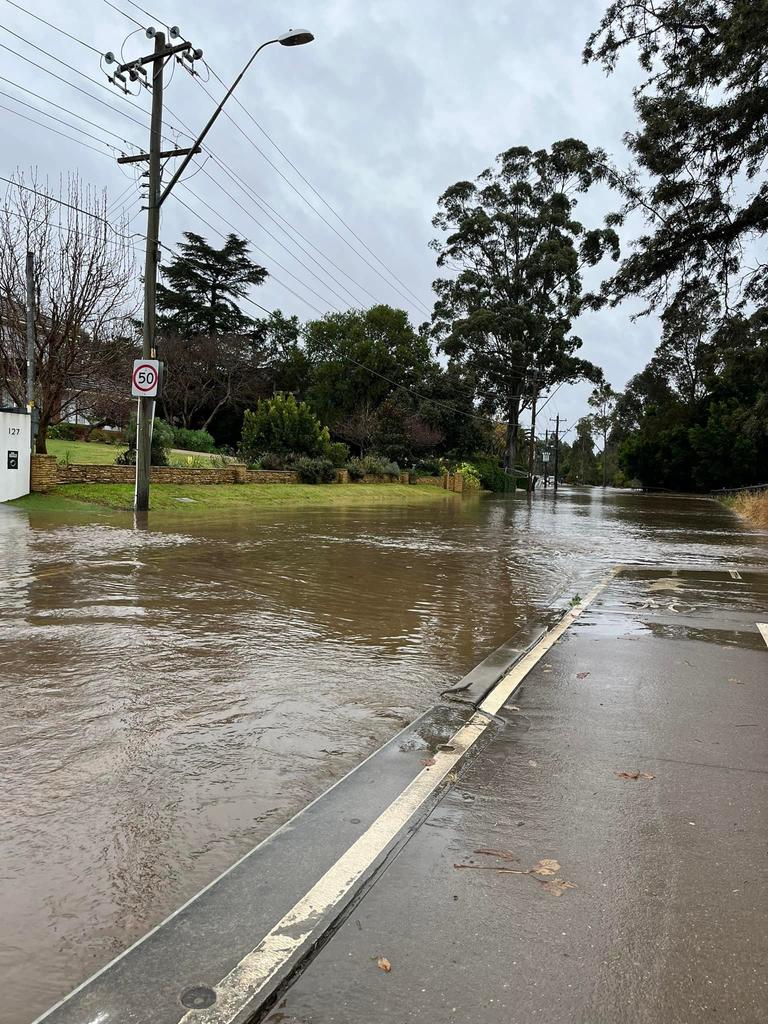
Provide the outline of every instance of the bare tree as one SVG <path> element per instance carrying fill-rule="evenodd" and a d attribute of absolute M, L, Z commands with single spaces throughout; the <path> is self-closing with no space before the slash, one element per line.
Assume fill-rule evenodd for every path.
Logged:
<path fill-rule="evenodd" d="M 36 283 L 36 358 L 35 401 L 40 414 L 36 446 L 38 453 L 46 453 L 46 429 L 82 396 L 95 390 L 120 390 L 128 385 L 118 376 L 124 364 L 125 346 L 116 340 L 124 336 L 126 319 L 136 309 L 137 279 L 134 272 L 134 255 L 125 226 L 113 227 L 107 223 L 107 195 L 84 185 L 76 175 L 59 184 L 58 197 L 38 181 L 34 171 L 26 180 L 23 172 L 17 171 L 0 210 L 0 369 L 14 403 L 25 404 L 25 264 L 27 251 L 33 254 Z"/>
<path fill-rule="evenodd" d="M 333 427 L 334 433 L 344 440 L 356 446 L 360 455 L 363 456 L 370 447 L 380 425 L 378 410 L 373 407 L 371 403 L 366 401 L 344 420 L 334 423 Z"/>
<path fill-rule="evenodd" d="M 269 356 L 264 345 L 252 336 L 236 334 L 207 335 L 201 334 L 188 337 L 174 335 L 164 336 L 158 340 L 158 355 L 163 359 L 165 372 L 162 399 L 164 417 L 170 422 L 185 427 L 198 427 L 207 430 L 218 413 L 227 407 L 248 405 L 269 393 L 268 375 L 270 368 Z"/>

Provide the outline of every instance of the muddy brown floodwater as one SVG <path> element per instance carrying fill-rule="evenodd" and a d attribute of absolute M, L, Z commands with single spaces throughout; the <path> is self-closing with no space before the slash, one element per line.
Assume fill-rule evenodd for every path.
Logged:
<path fill-rule="evenodd" d="M 251 514 L 155 516 L 143 530 L 120 512 L 29 513 L 0 505 L 1 768 L 0 965 L 2 1024 L 27 1023 L 175 908 L 424 709 L 474 664 L 557 599 L 568 599 L 617 562 L 742 566 L 768 562 L 768 534 L 748 530 L 731 514 L 710 500 L 583 489 L 534 498 L 466 498 L 418 506 L 281 510 Z"/>

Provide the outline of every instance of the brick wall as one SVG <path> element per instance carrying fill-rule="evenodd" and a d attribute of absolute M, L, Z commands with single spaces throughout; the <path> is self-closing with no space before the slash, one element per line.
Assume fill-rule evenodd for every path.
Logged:
<path fill-rule="evenodd" d="M 419 485 L 428 485 L 445 488 L 445 483 L 446 477 L 444 476 L 437 477 L 433 476 L 420 476 L 412 478 L 412 482 Z"/>
<path fill-rule="evenodd" d="M 32 454 L 31 462 L 30 491 L 45 493 L 55 490 L 58 480 L 56 456 Z"/>

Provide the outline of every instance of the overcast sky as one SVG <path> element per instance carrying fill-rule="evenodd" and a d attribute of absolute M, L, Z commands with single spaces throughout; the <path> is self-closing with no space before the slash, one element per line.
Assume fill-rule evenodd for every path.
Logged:
<path fill-rule="evenodd" d="M 475 177 L 501 151 L 516 144 L 539 148 L 570 135 L 604 147 L 622 165 L 627 164 L 621 135 L 634 124 L 630 92 L 638 71 L 628 59 L 611 78 L 581 63 L 581 47 L 603 12 L 602 0 L 487 0 L 475 5 L 452 0 L 279 0 L 179 3 L 141 2 L 151 18 L 126 0 L 114 0 L 114 5 L 142 25 L 178 25 L 228 85 L 258 44 L 292 27 L 309 27 L 316 41 L 300 48 L 268 47 L 259 56 L 236 93 L 247 112 L 233 104 L 212 130 L 206 143 L 225 166 L 212 159 L 189 170 L 189 191 L 179 188 L 164 207 L 162 239 L 172 245 L 184 230 L 195 230 L 218 244 L 233 227 L 252 242 L 255 256 L 273 276 L 252 295 L 261 305 L 308 318 L 332 308 L 377 300 L 408 309 L 415 326 L 424 321 L 432 305 L 435 254 L 428 248 L 437 198 L 454 181 Z M 19 0 L 19 5 L 73 34 L 95 50 L 68 39 L 4 0 L 0 1 L 3 147 L 0 175 L 33 165 L 57 189 L 59 176 L 74 171 L 122 203 L 136 233 L 145 229 L 135 171 L 116 166 L 115 153 L 77 128 L 133 153 L 105 130 L 146 147 L 149 95 L 128 99 L 78 75 L 8 33 L 8 28 L 101 84 L 106 82 L 97 51 L 122 50 L 127 60 L 152 50 L 140 26 L 100 0 Z M 651 318 L 631 323 L 629 306 L 584 316 L 577 325 L 585 356 L 601 365 L 616 389 L 643 367 L 657 342 L 658 324 Z M 177 67 L 166 89 L 166 133 L 203 126 L 214 106 L 197 81 Z M 587 385 L 561 389 L 547 407 L 572 422 L 586 411 Z M 91 99 L 7 50 L 8 46 L 103 101 Z M 582 211 L 586 221 L 600 219 L 608 208 L 602 195 Z M 7 97 L 11 95 L 70 123 L 69 129 Z M 15 88 L 9 80 L 63 106 L 67 114 Z M 204 87 L 218 100 L 224 91 L 213 76 Z M 100 153 L 51 133 L 52 127 L 77 138 Z M 302 180 L 286 155 L 335 212 Z M 69 116 L 72 111 L 94 121 L 95 128 Z M 32 125 L 12 109 L 47 125 Z M 396 283 L 378 259 L 406 286 Z M 376 254 L 367 251 L 345 224 Z"/>

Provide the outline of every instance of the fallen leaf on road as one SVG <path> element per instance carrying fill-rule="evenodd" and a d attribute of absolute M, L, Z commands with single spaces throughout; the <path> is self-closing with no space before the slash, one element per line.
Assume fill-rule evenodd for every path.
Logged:
<path fill-rule="evenodd" d="M 378 968 L 383 971 L 388 973 L 392 971 L 392 966 L 390 962 L 387 958 L 383 957 L 379 957 L 377 963 Z"/>
<path fill-rule="evenodd" d="M 543 859 L 536 863 L 531 870 L 532 874 L 543 876 L 555 875 L 561 866 L 559 862 L 553 859 Z"/>
<path fill-rule="evenodd" d="M 534 760 L 529 760 L 527 764 L 531 767 L 538 767 L 538 763 Z"/>
<path fill-rule="evenodd" d="M 635 770 L 629 771 L 615 772 L 616 776 L 623 779 L 634 780 L 642 779 L 645 780 L 651 780 L 655 779 L 655 775 L 646 772 L 642 772 Z"/>
<path fill-rule="evenodd" d="M 436 762 L 435 758 L 431 758 L 427 759 L 421 760 L 421 764 L 427 767 L 433 766 Z"/>
<path fill-rule="evenodd" d="M 566 890 L 578 888 L 575 884 L 560 878 L 554 878 L 546 881 L 540 881 L 540 883 L 552 896 L 560 897 Z"/>
<path fill-rule="evenodd" d="M 581 679 L 583 679 L 589 676 L 591 674 L 587 671 L 583 671 L 585 672 L 580 672 L 576 674 L 576 678 Z"/>

